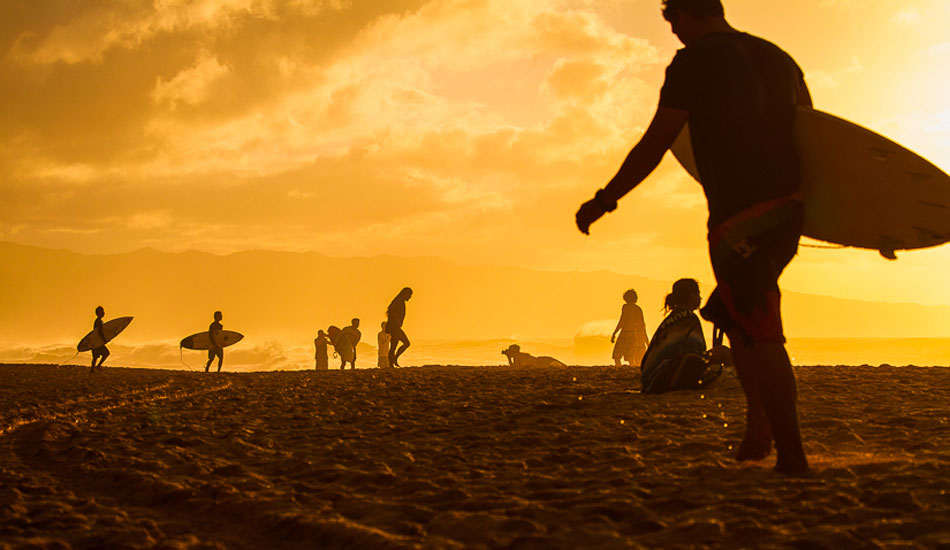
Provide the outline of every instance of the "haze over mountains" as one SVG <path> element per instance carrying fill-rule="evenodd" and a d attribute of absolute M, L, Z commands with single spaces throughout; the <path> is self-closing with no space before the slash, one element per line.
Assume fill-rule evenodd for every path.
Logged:
<path fill-rule="evenodd" d="M 619 315 L 623 290 L 637 288 L 651 333 L 662 317 L 659 307 L 673 279 L 660 281 L 608 272 L 553 272 L 494 266 L 465 266 L 434 258 L 332 258 L 314 253 L 247 251 L 222 256 L 199 252 L 169 253 L 148 249 L 118 255 L 91 255 L 0 242 L 0 277 L 4 289 L 0 298 L 0 342 L 46 344 L 76 341 L 90 329 L 97 304 L 105 306 L 108 318 L 133 314 L 136 319 L 123 336 L 124 343 L 174 340 L 207 328 L 214 310 L 223 310 L 225 327 L 244 332 L 252 342 L 273 339 L 309 344 L 319 328 L 347 324 L 352 317 L 361 317 L 364 340 L 372 344 L 388 303 L 404 285 L 415 289 L 405 326 L 413 339 L 466 341 L 503 338 L 570 339 L 584 329 L 602 332 Z M 787 334 L 792 337 L 944 337 L 950 334 L 950 307 L 853 301 L 788 292 L 783 299 Z M 702 283 L 704 297 L 712 286 Z"/>

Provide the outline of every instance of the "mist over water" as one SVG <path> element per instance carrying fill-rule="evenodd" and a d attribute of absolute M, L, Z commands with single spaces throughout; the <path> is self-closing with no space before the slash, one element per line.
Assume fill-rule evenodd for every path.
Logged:
<path fill-rule="evenodd" d="M 526 340 L 503 339 L 415 341 L 401 362 L 405 366 L 442 365 L 481 366 L 501 366 L 508 364 L 501 351 L 514 342 L 520 344 L 523 351 L 536 355 L 552 356 L 570 365 L 592 366 L 612 364 L 610 339 L 601 335 L 568 339 Z M 950 366 L 950 338 L 789 338 L 788 349 L 794 365 L 891 365 Z M 292 342 L 247 339 L 225 350 L 224 371 L 236 372 L 314 369 L 313 346 Z M 145 367 L 202 371 L 208 355 L 205 351 L 180 350 L 177 342 L 159 342 L 132 344 L 112 344 L 108 347 L 112 353 L 106 363 L 107 367 Z M 0 342 L 0 362 L 88 365 L 90 354 L 86 352 L 75 356 L 75 345 L 66 343 L 44 346 L 27 346 Z M 377 362 L 376 347 L 361 343 L 358 350 L 357 368 L 373 368 Z M 339 367 L 339 359 L 332 356 L 332 347 L 329 362 L 331 371 Z"/>

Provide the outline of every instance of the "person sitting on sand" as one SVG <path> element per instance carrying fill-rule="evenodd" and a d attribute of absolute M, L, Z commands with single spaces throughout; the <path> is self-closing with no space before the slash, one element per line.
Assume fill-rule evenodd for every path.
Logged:
<path fill-rule="evenodd" d="M 381 324 L 381 331 L 377 334 L 378 350 L 378 368 L 389 368 L 390 366 L 388 358 L 389 353 L 391 336 L 386 331 L 386 323 L 384 320 Z"/>
<path fill-rule="evenodd" d="M 646 333 L 646 329 L 642 310 L 637 304 L 638 297 L 635 290 L 631 289 L 623 293 L 623 298 L 626 303 L 622 306 L 621 316 L 611 338 L 612 343 L 616 342 L 612 354 L 616 366 L 620 368 L 622 359 L 626 359 L 629 365 L 633 367 L 640 366 L 641 360 L 649 342 Z M 616 336 L 619 330 L 619 338 Z"/>
<path fill-rule="evenodd" d="M 204 372 L 209 372 L 210 367 L 215 357 L 218 357 L 218 363 L 217 372 L 220 372 L 222 367 L 224 354 L 223 351 L 223 344 L 221 341 L 221 332 L 224 330 L 221 321 L 224 317 L 220 311 L 215 311 L 213 316 L 214 320 L 209 327 L 209 337 L 211 345 L 208 351 L 208 358 Z"/>
<path fill-rule="evenodd" d="M 93 372 L 98 369 L 101 370 L 104 362 L 110 353 L 105 344 L 106 340 L 103 328 L 103 320 L 105 313 L 103 306 L 98 306 L 95 311 L 96 317 L 93 328 L 102 340 L 103 344 L 96 348 L 92 349 L 92 360 L 90 372 Z M 98 366 L 97 359 L 99 360 Z"/>
<path fill-rule="evenodd" d="M 328 348 L 329 340 L 326 334 L 323 330 L 319 330 L 317 336 L 314 340 L 315 352 L 315 370 L 328 370 Z"/>
<path fill-rule="evenodd" d="M 351 369 L 355 369 L 355 364 L 357 357 L 356 351 L 357 346 L 361 339 L 361 333 L 358 328 L 360 323 L 359 318 L 353 318 L 350 325 L 341 329 L 341 337 L 347 338 L 352 349 Z M 345 368 L 345 360 L 341 368 Z"/>
<path fill-rule="evenodd" d="M 536 357 L 525 352 L 520 351 L 520 346 L 516 344 L 512 344 L 506 349 L 500 352 L 508 358 L 509 366 L 518 367 L 539 367 L 543 368 L 547 367 L 566 366 L 565 364 L 549 356 L 540 356 Z"/>
<path fill-rule="evenodd" d="M 388 362 L 391 367 L 399 367 L 398 359 L 406 350 L 410 346 L 410 342 L 402 327 L 405 319 L 406 311 L 406 302 L 412 297 L 413 293 L 411 288 L 405 286 L 387 307 L 387 312 L 386 331 L 391 336 Z"/>
<path fill-rule="evenodd" d="M 662 393 L 673 390 L 691 388 L 700 384 L 707 369 L 706 344 L 700 319 L 695 312 L 701 305 L 701 297 L 698 282 L 693 279 L 680 279 L 673 284 L 671 293 L 666 296 L 664 307 L 668 314 L 657 329 L 643 359 L 641 370 L 642 393 Z M 714 377 L 708 376 L 704 383 L 709 383 Z"/>

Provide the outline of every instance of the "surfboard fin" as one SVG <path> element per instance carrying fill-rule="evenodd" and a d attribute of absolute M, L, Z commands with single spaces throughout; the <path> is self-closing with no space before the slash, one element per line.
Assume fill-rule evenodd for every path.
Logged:
<path fill-rule="evenodd" d="M 894 249 L 883 249 L 883 248 L 879 250 L 880 255 L 889 260 L 896 260 L 897 258 L 896 254 Z"/>

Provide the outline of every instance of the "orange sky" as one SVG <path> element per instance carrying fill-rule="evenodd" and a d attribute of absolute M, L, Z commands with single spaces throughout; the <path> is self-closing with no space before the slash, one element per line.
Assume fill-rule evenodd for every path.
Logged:
<path fill-rule="evenodd" d="M 573 227 L 574 210 L 610 177 L 653 113 L 664 69 L 678 45 L 659 13 L 659 0 L 373 0 L 184 0 L 71 2 L 5 0 L 0 13 L 0 240 L 87 252 L 119 252 L 147 246 L 173 251 L 189 249 L 223 252 L 251 249 L 312 250 L 335 256 L 369 255 L 436 256 L 464 262 L 564 270 L 606 269 L 661 279 L 690 276 L 711 280 L 705 248 L 705 207 L 700 188 L 670 159 L 585 238 Z M 816 106 L 890 136 L 947 170 L 950 166 L 950 39 L 946 38 L 950 4 L 944 0 L 801 0 L 794 2 L 726 0 L 727 16 L 736 27 L 774 40 L 798 60 L 812 89 Z M 869 300 L 949 304 L 950 247 L 904 254 L 891 263 L 868 251 L 803 250 L 782 281 L 789 290 Z"/>

